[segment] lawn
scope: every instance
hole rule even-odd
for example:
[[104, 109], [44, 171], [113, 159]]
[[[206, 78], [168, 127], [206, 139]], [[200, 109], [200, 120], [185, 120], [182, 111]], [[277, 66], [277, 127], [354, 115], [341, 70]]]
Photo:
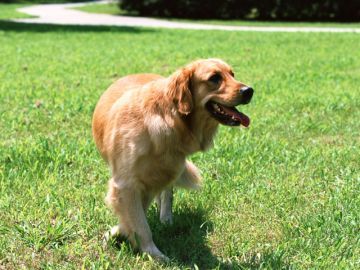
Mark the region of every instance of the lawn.
[[89, 4], [75, 8], [74, 9], [92, 13], [97, 13], [115, 15], [128, 15], [129, 13], [123, 10], [119, 9], [117, 3], [107, 3], [103, 4]]
[[[330, 269], [359, 269], [360, 179], [360, 97], [360, 34], [227, 32], [103, 27], [28, 25], [0, 21], [0, 116], [0, 269], [198, 269]], [[195, 58], [220, 57], [231, 64], [238, 79], [253, 86], [256, 92], [252, 102], [241, 110], [253, 119], [249, 129], [221, 127], [212, 150], [194, 155], [191, 159], [203, 171], [204, 187], [200, 192], [177, 191], [175, 195], [175, 224], [170, 226], [160, 224], [155, 206], [151, 207], [148, 216], [155, 242], [172, 260], [169, 265], [161, 265], [145, 256], [134, 253], [126, 242], [101, 248], [101, 237], [117, 220], [103, 202], [110, 173], [94, 146], [91, 135], [91, 117], [99, 95], [116, 79], [128, 73], [151, 72], [167, 75]]]
[[[167, 20], [183, 22], [200, 23], [220, 25], [248, 26], [271, 26], [304, 27], [335, 27], [340, 28], [344, 27], [355, 28], [360, 28], [360, 23], [342, 23], [320, 22], [272, 22], [237, 20], [196, 20], [178, 19], [170, 18]], [[116, 3], [108, 3], [104, 4], [88, 4], [84, 6], [78, 7], [76, 9], [87, 12], [94, 13], [100, 13], [114, 15], [123, 15], [134, 16], [134, 13], [130, 13], [124, 10], [120, 10]]]
[[10, 19], [25, 18], [29, 18], [33, 17], [33, 16], [25, 14], [26, 13], [17, 12], [16, 9], [27, 6], [25, 5], [27, 4], [6, 4], [0, 3], [0, 20], [5, 19]]

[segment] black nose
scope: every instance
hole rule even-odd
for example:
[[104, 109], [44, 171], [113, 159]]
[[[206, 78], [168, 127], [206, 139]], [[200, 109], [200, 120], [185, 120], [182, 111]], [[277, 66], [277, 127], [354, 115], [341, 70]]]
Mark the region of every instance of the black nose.
[[249, 103], [252, 97], [254, 92], [253, 88], [247, 86], [240, 88], [241, 102], [242, 104], [246, 104]]

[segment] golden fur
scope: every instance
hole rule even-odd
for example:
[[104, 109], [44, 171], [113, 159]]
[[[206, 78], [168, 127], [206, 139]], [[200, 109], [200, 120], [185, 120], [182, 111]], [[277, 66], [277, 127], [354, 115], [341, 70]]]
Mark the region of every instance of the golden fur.
[[[205, 108], [205, 105], [210, 99], [228, 106], [238, 105], [241, 98], [238, 91], [245, 85], [234, 79], [230, 66], [219, 59], [209, 59], [196, 61], [180, 69], [167, 78], [153, 74], [145, 74], [129, 75], [118, 80], [102, 95], [96, 107], [93, 118], [93, 135], [97, 146], [102, 156], [110, 166], [112, 177], [109, 182], [109, 189], [106, 201], [119, 218], [119, 225], [113, 228], [111, 234], [120, 234], [126, 236], [135, 247], [157, 258], [166, 259], [153, 242], [151, 232], [145, 216], [148, 207], [152, 200], [158, 195], [158, 203], [165, 202], [171, 199], [169, 192], [172, 186], [181, 186], [191, 188], [197, 188], [200, 184], [200, 178], [198, 170], [192, 163], [186, 160], [186, 156], [198, 151], [203, 151], [210, 147], [217, 129], [219, 122], [213, 118]], [[162, 210], [162, 221], [171, 221], [171, 204], [166, 204]], [[221, 74], [222, 80], [220, 85], [215, 85], [207, 80], [214, 73]]]

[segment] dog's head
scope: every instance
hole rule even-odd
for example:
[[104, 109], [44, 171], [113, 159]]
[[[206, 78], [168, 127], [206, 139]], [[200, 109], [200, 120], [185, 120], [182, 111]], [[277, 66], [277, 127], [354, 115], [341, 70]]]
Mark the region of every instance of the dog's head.
[[169, 93], [172, 98], [179, 113], [184, 115], [188, 115], [194, 110], [204, 110], [208, 112], [212, 118], [224, 125], [235, 126], [242, 125], [246, 127], [250, 125], [250, 119], [244, 114], [238, 111], [235, 107], [241, 104], [245, 104], [249, 103], [253, 95], [254, 90], [250, 87], [238, 81], [234, 78], [234, 74], [230, 66], [221, 60], [217, 59], [208, 59], [206, 60], [198, 60], [175, 72], [170, 78], [169, 89]]

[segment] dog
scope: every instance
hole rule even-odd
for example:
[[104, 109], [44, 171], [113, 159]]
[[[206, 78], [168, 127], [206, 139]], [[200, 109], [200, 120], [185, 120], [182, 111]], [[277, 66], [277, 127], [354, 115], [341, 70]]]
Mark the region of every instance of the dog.
[[211, 147], [219, 124], [230, 126], [240, 126], [249, 127], [250, 118], [237, 110], [235, 106], [249, 103], [254, 93], [252, 88], [235, 79], [231, 66], [219, 59], [206, 59], [195, 61], [176, 71], [168, 77], [152, 74], [138, 74], [126, 76], [113, 83], [101, 97], [96, 106], [93, 117], [92, 128], [93, 136], [98, 150], [110, 167], [111, 173], [106, 201], [119, 219], [119, 224], [112, 228], [107, 237], [122, 236], [126, 237], [133, 247], [157, 259], [169, 260], [157, 247], [153, 241], [151, 231], [146, 218], [146, 211], [155, 197], [160, 210], [160, 221], [172, 223], [172, 187], [179, 187], [198, 189], [202, 183], [199, 171], [195, 165], [185, 158], [198, 151], [205, 151]]

